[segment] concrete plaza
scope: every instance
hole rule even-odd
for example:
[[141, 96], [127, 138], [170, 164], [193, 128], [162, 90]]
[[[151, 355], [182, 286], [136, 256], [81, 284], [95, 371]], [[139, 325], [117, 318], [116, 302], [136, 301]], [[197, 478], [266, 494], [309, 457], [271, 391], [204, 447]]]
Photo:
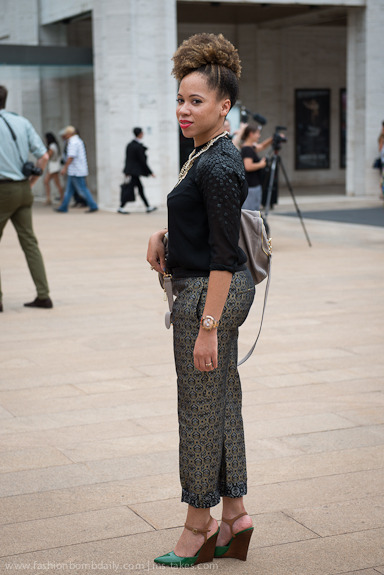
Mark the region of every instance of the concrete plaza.
[[[27, 309], [22, 305], [36, 296], [13, 226], [8, 224], [0, 246], [4, 312], [0, 316], [0, 573], [39, 574], [147, 573], [159, 570], [152, 558], [171, 550], [180, 532], [186, 509], [180, 502], [176, 392], [171, 335], [162, 324], [166, 306], [156, 277], [145, 261], [149, 233], [166, 225], [166, 211], [126, 215], [104, 212], [86, 214], [76, 208], [63, 215], [37, 204], [34, 209], [35, 229], [45, 260], [55, 308], [51, 310]], [[247, 563], [223, 559], [199, 568], [224, 574], [297, 575], [384, 575], [384, 228], [306, 219], [306, 226], [313, 245], [309, 248], [298, 219], [278, 214], [293, 209], [288, 197], [269, 216], [274, 248], [271, 290], [262, 335], [255, 354], [240, 370], [243, 384], [249, 484], [246, 506], [256, 525]], [[299, 199], [301, 210], [383, 208], [380, 199], [323, 196]], [[263, 298], [264, 286], [259, 288], [254, 309], [240, 333], [240, 353], [246, 352], [256, 334]], [[220, 519], [220, 505], [211, 512]]]

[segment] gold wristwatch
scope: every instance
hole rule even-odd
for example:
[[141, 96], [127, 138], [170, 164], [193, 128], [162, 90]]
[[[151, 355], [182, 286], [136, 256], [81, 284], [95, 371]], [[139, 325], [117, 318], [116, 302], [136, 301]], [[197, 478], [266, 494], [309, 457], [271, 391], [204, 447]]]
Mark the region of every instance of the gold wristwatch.
[[218, 327], [220, 321], [216, 321], [215, 318], [209, 315], [208, 315], [201, 317], [201, 326], [204, 330], [209, 331]]

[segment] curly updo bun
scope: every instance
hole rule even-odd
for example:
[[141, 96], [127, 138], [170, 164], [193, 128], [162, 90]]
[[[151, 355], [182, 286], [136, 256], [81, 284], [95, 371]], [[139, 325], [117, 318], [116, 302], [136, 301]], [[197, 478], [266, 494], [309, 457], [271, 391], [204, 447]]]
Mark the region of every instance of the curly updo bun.
[[229, 97], [232, 107], [235, 103], [238, 95], [238, 83], [241, 73], [241, 65], [237, 49], [221, 34], [217, 35], [206, 33], [201, 33], [192, 36], [181, 44], [173, 56], [174, 67], [172, 73], [179, 82], [187, 75], [192, 72], [199, 72], [205, 76], [210, 87], [217, 90], [220, 97]]

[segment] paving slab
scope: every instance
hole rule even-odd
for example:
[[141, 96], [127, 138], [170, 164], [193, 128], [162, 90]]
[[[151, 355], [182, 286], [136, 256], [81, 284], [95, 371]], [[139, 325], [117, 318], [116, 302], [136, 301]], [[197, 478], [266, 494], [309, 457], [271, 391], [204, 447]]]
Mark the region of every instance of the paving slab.
[[[68, 515], [60, 515], [53, 518], [33, 520], [21, 523], [0, 526], [0, 531], [2, 543], [0, 554], [4, 556], [38, 550], [44, 550], [60, 546], [65, 546], [77, 543], [123, 536], [132, 533], [151, 531], [152, 527], [127, 508], [119, 506], [91, 512], [75, 513]], [[38, 532], [40, 537], [35, 537]]]
[[[0, 572], [53, 573], [66, 570], [77, 574], [109, 573], [147, 573], [155, 570], [154, 557], [172, 549], [185, 521], [185, 505], [179, 501], [176, 379], [172, 356], [172, 333], [164, 328], [163, 319], [166, 306], [157, 279], [145, 260], [148, 235], [167, 224], [164, 208], [152, 214], [137, 213], [123, 219], [117, 213], [99, 212], [87, 217], [74, 208], [63, 217], [38, 204], [34, 207], [34, 224], [46, 264], [54, 307], [51, 311], [23, 308], [23, 303], [32, 299], [34, 291], [15, 233], [8, 225], [0, 245], [4, 308], [0, 320]], [[384, 228], [376, 225], [359, 225], [310, 218], [305, 222], [313, 245], [308, 247], [299, 220], [281, 213], [291, 211], [290, 198], [283, 198], [268, 219], [273, 235], [273, 276], [262, 335], [254, 355], [241, 369], [249, 481], [246, 505], [256, 525], [247, 563], [218, 559], [205, 568], [225, 574], [301, 575], [384, 574], [384, 488], [384, 302], [382, 297]], [[300, 197], [300, 210], [315, 212], [342, 210], [384, 209], [379, 200], [328, 196]], [[245, 353], [256, 335], [265, 289], [260, 285], [252, 312], [240, 332], [240, 353]], [[221, 505], [211, 511], [220, 519]]]
[[33, 448], [9, 451], [0, 453], [0, 473], [10, 473], [16, 471], [21, 471], [29, 469], [44, 468], [54, 466], [67, 465], [71, 463], [71, 459], [57, 449], [52, 447], [46, 447], [42, 448]]
[[382, 463], [384, 456], [384, 444], [379, 446], [344, 450], [341, 459], [339, 451], [310, 454], [299, 453], [283, 457], [277, 450], [272, 450], [272, 445], [264, 445], [263, 455], [269, 446], [272, 453], [264, 457], [260, 457], [248, 462], [249, 480], [249, 485], [266, 485], [316, 477], [329, 476], [378, 469], [382, 469]]
[[360, 531], [364, 529], [375, 529], [384, 527], [384, 496], [351, 500], [333, 504], [329, 504], [309, 509], [297, 509], [292, 512], [287, 512], [291, 518], [295, 519], [299, 523], [323, 537]]
[[142, 477], [139, 481], [135, 478], [129, 480], [108, 482], [100, 482], [41, 492], [36, 492], [0, 498], [0, 524], [14, 524], [33, 520], [98, 510], [141, 502], [165, 500], [176, 496], [179, 492], [179, 481], [176, 473], [168, 473]]
[[356, 571], [340, 574], [341, 575], [376, 575], [380, 572], [376, 569], [365, 569], [363, 570]]
[[316, 432], [310, 436], [302, 434], [294, 436], [285, 437], [284, 442], [293, 447], [297, 447], [306, 452], [329, 451], [336, 451], [345, 449], [349, 449], [353, 447], [361, 447], [377, 445], [382, 445], [384, 441], [384, 425], [373, 425], [362, 428], [358, 426], [348, 429], [344, 429], [325, 431], [320, 433]]

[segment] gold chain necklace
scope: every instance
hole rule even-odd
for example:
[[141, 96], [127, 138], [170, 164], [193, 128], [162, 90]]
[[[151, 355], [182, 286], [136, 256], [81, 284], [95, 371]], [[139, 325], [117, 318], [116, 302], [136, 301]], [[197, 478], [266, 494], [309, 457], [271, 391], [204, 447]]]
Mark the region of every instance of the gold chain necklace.
[[189, 156], [188, 159], [183, 166], [180, 172], [177, 183], [175, 187], [185, 178], [194, 161], [203, 153], [209, 148], [219, 139], [227, 135], [229, 133], [225, 131], [211, 140], [195, 155], [196, 150], [194, 149]]

